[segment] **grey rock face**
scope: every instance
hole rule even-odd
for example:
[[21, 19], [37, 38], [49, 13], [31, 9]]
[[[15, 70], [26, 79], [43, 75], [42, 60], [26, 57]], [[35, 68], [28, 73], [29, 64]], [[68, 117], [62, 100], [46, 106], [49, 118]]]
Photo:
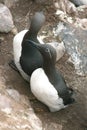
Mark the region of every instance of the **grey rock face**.
[[87, 5], [87, 0], [69, 0], [78, 6], [83, 5]]
[[[13, 89], [10, 89], [6, 90], [5, 81], [5, 79], [3, 79], [1, 69], [0, 72], [0, 130], [4, 130], [2, 129], [9, 130], [42, 130], [42, 123], [40, 119], [36, 116], [32, 108], [28, 99], [25, 95], [20, 94], [17, 90]], [[3, 70], [3, 67], [2, 68]]]
[[[56, 30], [55, 33], [56, 34], [58, 35], [65, 44], [65, 47], [68, 53], [71, 57], [71, 59], [73, 63], [75, 66], [75, 68], [77, 72], [77, 74], [82, 75], [87, 75], [87, 30], [82, 30], [82, 29], [78, 27], [79, 28], [74, 27], [73, 25], [64, 23], [64, 24], [59, 25]], [[62, 27], [59, 27], [60, 26]]]
[[10, 11], [5, 5], [1, 4], [0, 5], [0, 32], [4, 32], [9, 33], [7, 32], [11, 31], [14, 26], [11, 13]]

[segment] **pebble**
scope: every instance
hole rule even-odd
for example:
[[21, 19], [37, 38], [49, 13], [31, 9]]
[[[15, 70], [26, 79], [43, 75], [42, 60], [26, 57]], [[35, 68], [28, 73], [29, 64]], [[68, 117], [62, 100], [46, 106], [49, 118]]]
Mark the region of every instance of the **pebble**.
[[16, 101], [19, 101], [20, 99], [20, 95], [18, 91], [14, 89], [7, 89], [8, 94]]
[[14, 26], [12, 15], [10, 11], [5, 5], [1, 4], [0, 5], [0, 32], [4, 32], [7, 33], [12, 30], [12, 29]]

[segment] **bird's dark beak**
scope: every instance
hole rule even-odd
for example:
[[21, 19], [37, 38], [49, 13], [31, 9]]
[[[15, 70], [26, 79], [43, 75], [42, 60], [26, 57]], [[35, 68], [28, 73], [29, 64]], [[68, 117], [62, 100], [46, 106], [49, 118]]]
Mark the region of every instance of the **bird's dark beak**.
[[70, 95], [73, 95], [74, 91], [72, 88], [69, 88], [69, 91]]
[[71, 88], [69, 88], [70, 94], [72, 98], [71, 97], [72, 103], [76, 103], [76, 92]]

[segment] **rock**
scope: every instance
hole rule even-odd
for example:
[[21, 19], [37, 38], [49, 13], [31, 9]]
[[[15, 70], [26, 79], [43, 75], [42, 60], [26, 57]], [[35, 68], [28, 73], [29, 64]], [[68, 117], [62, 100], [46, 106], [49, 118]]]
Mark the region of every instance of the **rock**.
[[79, 18], [87, 18], [87, 5], [82, 5], [84, 6], [80, 6], [76, 9], [78, 10], [78, 14]]
[[52, 42], [50, 43], [46, 43], [52, 46], [56, 49], [57, 56], [56, 61], [57, 61], [62, 58], [65, 52], [65, 47], [63, 42], [60, 43], [56, 42]]
[[15, 3], [19, 1], [20, 0], [0, 0], [0, 3], [4, 4], [9, 8], [11, 8]]
[[[83, 75], [87, 75], [87, 30], [84, 30], [79, 27], [78, 28], [71, 24], [66, 23], [62, 23], [60, 24], [59, 25], [59, 26], [57, 26], [55, 33], [64, 43], [65, 45], [65, 47], [68, 53], [71, 57], [71, 61], [72, 61], [75, 67], [77, 74], [85, 76]], [[60, 25], [62, 27], [59, 27]]]
[[69, 0], [72, 2], [77, 6], [86, 5], [87, 5], [87, 0]]
[[9, 89], [5, 88], [8, 86], [5, 85], [6, 81], [4, 80], [2, 76], [3, 71], [0, 67], [0, 130], [42, 130], [42, 122], [40, 120], [35, 114], [30, 104], [28, 97], [24, 95], [19, 94], [19, 92], [17, 90], [13, 89]]
[[10, 31], [14, 34], [12, 35], [16, 35], [18, 32], [17, 28], [14, 26], [14, 28]]
[[0, 0], [0, 3], [4, 3], [4, 0]]
[[11, 31], [14, 26], [11, 13], [10, 11], [5, 5], [1, 4], [0, 5], [0, 32], [4, 32], [9, 33], [7, 32]]
[[77, 10], [74, 4], [67, 0], [57, 0], [59, 1], [55, 0], [54, 1], [54, 5], [57, 10], [56, 14], [58, 11], [58, 10], [63, 11], [66, 15], [66, 13], [72, 15], [77, 15]]
[[62, 125], [61, 125], [57, 123], [50, 123], [52, 122], [46, 124], [48, 125], [47, 130], [62, 130], [63, 129]]
[[[77, 19], [76, 17], [73, 21], [72, 19], [71, 25], [72, 23], [71, 27], [72, 25], [76, 28], [79, 27], [84, 30], [87, 30], [87, 18], [85, 18], [81, 19], [77, 17]], [[70, 23], [70, 20], [66, 19], [68, 20], [66, 21]]]
[[40, 120], [35, 114], [33, 110], [30, 105], [31, 104], [26, 104], [29, 106], [27, 106], [21, 102], [22, 103], [18, 102], [17, 102], [5, 93], [6, 94], [0, 94], [0, 129], [4, 129], [19, 130], [19, 129], [22, 130], [26, 129], [33, 130], [42, 130], [42, 124]]
[[0, 95], [0, 109], [10, 108], [10, 102], [9, 98], [4, 95]]
[[14, 113], [15, 112], [8, 114], [7, 114], [3, 112], [0, 111], [0, 119], [1, 117], [0, 122], [0, 129], [2, 130], [6, 129], [5, 130], [11, 129], [9, 130], [42, 130], [42, 126], [40, 126], [40, 122], [41, 123], [39, 119], [38, 119], [34, 113], [34, 112], [31, 111], [33, 110], [22, 110], [22, 113], [19, 109], [19, 113], [18, 110], [16, 114], [16, 112]]
[[38, 3], [36, 4], [40, 4], [51, 5], [53, 1], [51, 0], [46, 1], [48, 0], [33, 0], [31, 1]]
[[14, 89], [7, 89], [8, 94], [15, 100], [18, 101], [20, 101], [20, 95], [18, 91]]
[[4, 0], [4, 4], [9, 8], [13, 6], [17, 1], [20, 1], [18, 0]]

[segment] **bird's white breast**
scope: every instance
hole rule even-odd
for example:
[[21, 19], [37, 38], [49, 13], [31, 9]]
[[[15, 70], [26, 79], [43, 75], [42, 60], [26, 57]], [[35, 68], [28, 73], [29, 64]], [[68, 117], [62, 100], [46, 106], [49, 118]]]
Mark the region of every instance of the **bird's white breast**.
[[63, 108], [64, 108], [64, 106], [62, 98], [59, 97], [58, 93], [54, 87], [49, 81], [49, 80], [44, 71], [42, 68], [39, 68], [35, 70], [32, 74], [30, 80], [30, 84], [32, 93], [34, 94], [36, 98], [48, 106], [51, 112], [58, 111]]
[[13, 48], [14, 58], [15, 62], [19, 61], [19, 59], [21, 55], [22, 46], [21, 46], [25, 33], [29, 30], [24, 30], [20, 32], [14, 37], [13, 42]]
[[13, 47], [14, 61], [16, 66], [19, 71], [25, 80], [29, 81], [29, 77], [30, 78], [22, 69], [20, 65], [20, 61], [19, 63], [21, 54], [22, 46], [22, 41], [24, 37], [25, 33], [29, 30], [24, 30], [20, 32], [14, 37], [13, 42]]

